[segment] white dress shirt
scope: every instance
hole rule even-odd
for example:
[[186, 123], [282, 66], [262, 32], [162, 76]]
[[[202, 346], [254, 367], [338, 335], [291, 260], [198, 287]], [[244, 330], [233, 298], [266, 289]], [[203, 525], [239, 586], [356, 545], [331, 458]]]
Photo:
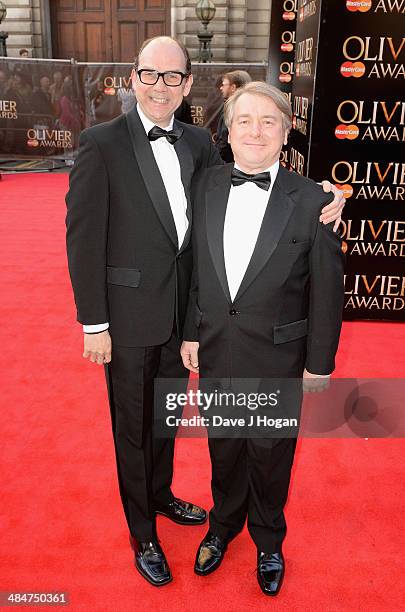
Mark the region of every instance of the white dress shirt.
[[[186, 214], [187, 208], [187, 201], [183, 185], [181, 179], [181, 170], [179, 161], [174, 146], [169, 143], [167, 139], [163, 137], [150, 142], [152, 150], [154, 156], [164, 184], [169, 201], [177, 233], [178, 243], [179, 248], [182, 246], [188, 227], [189, 222]], [[86, 333], [95, 333], [103, 331], [109, 328], [109, 323], [103, 323], [95, 325], [83, 325], [83, 331]], [[146, 134], [152, 129], [155, 124], [148, 118], [147, 118], [137, 103], [137, 108], [138, 114], [145, 130]], [[162, 128], [168, 131], [173, 129], [173, 117], [169, 126]]]
[[[241, 185], [231, 186], [226, 211], [223, 240], [225, 265], [228, 285], [231, 299], [235, 298], [253, 253], [270, 196], [279, 168], [279, 160], [265, 171], [270, 171], [271, 183], [268, 191], [262, 189], [253, 183], [247, 182]], [[241, 169], [235, 163], [235, 168]]]

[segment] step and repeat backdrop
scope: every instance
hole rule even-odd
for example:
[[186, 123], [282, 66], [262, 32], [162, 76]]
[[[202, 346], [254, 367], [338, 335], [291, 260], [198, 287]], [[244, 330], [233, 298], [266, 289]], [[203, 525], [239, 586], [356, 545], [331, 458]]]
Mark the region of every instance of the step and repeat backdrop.
[[[405, 282], [404, 269], [405, 247], [405, 164], [404, 160], [405, 120], [404, 82], [405, 78], [405, 0], [343, 0], [332, 2], [317, 0], [272, 0], [272, 27], [275, 31], [269, 58], [269, 81], [282, 87], [291, 98], [293, 110], [293, 128], [284, 157], [289, 168], [316, 180], [328, 179], [344, 191], [347, 201], [341, 233], [347, 258], [345, 285], [345, 318], [405, 321]], [[294, 60], [291, 56], [291, 44], [294, 48]]]
[[[271, 13], [269, 45], [268, 74], [267, 78], [268, 82], [282, 91], [287, 97], [292, 105], [293, 101], [292, 94], [294, 71], [297, 9], [297, 0], [273, 0], [272, 4]], [[289, 145], [283, 147], [281, 155], [281, 163], [288, 167], [289, 165]]]
[[[136, 102], [131, 85], [131, 64], [85, 64], [59, 60], [0, 58], [0, 159], [12, 159], [42, 157], [62, 159], [73, 158], [76, 154], [81, 130], [94, 124], [107, 121], [132, 109]], [[193, 64], [194, 85], [190, 94], [176, 113], [178, 119], [209, 129], [214, 133], [223, 101], [218, 86], [224, 73], [238, 69], [248, 70], [253, 79], [262, 80], [266, 79], [266, 67], [262, 64], [213, 64]]]

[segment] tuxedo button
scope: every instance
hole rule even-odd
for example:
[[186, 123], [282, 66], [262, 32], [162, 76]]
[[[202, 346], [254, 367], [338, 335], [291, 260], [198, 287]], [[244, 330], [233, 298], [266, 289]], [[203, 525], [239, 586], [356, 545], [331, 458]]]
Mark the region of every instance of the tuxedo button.
[[230, 315], [233, 316], [237, 315], [238, 313], [238, 311], [234, 309], [231, 309], [229, 312]]

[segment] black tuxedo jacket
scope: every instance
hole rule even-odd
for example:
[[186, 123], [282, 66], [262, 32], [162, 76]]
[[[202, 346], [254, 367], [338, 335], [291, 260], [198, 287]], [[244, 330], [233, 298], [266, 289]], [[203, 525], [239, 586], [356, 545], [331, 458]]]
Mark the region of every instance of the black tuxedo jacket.
[[234, 160], [232, 149], [228, 141], [228, 137], [229, 133], [228, 129], [225, 124], [224, 117], [224, 113], [223, 108], [219, 117], [216, 134], [215, 145], [222, 159], [226, 162], [233, 162]]
[[[253, 254], [235, 299], [231, 301], [226, 276], [223, 246], [224, 223], [231, 181], [232, 163], [221, 167], [207, 169], [198, 175], [193, 188], [193, 241], [194, 261], [193, 280], [183, 339], [199, 341], [200, 373], [206, 377], [301, 377], [305, 367], [314, 374], [328, 374], [333, 371], [340, 330], [343, 304], [343, 277], [344, 257], [341, 250], [341, 241], [331, 228], [318, 222], [322, 207], [333, 198], [312, 181], [289, 171], [281, 166], [274, 184]], [[246, 205], [248, 215], [249, 204], [247, 200]]]
[[70, 176], [70, 187], [67, 197], [67, 246], [69, 267], [76, 303], [78, 321], [84, 324], [110, 323], [110, 332], [115, 343], [124, 346], [151, 346], [164, 343], [170, 336], [176, 322], [177, 331], [181, 333], [187, 302], [192, 262], [190, 239], [192, 215], [189, 197], [192, 176], [196, 170], [222, 162], [206, 130], [177, 122], [184, 130], [182, 137], [174, 145], [179, 158], [182, 180], [188, 202], [189, 228], [182, 246], [178, 248], [176, 230], [167, 194], [148, 139], [135, 108], [129, 114], [85, 130], [81, 133], [79, 154]]

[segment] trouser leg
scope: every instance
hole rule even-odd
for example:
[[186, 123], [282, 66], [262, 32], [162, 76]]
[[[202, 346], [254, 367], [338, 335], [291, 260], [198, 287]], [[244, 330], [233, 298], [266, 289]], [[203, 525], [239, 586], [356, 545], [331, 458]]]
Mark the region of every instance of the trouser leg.
[[[154, 472], [152, 485], [154, 502], [158, 505], [168, 505], [173, 499], [173, 494], [171, 490], [173, 475], [173, 469], [175, 438], [173, 430], [173, 437], [159, 438], [155, 436], [153, 439]], [[180, 354], [181, 340], [173, 334], [169, 341], [162, 347], [157, 378], [166, 378], [181, 379], [185, 381], [180, 385], [175, 385], [173, 390], [185, 392], [187, 387], [189, 372], [183, 365]]]
[[212, 479], [211, 483], [214, 505], [210, 512], [209, 521], [211, 531], [224, 540], [229, 540], [236, 536], [243, 528], [247, 513], [248, 495], [248, 487], [246, 453], [246, 439], [221, 439], [209, 438], [209, 447], [212, 466]]
[[159, 366], [161, 347], [123, 347], [114, 345], [112, 362], [105, 368], [109, 395], [120, 492], [125, 514], [131, 534], [139, 541], [147, 541], [156, 537], [155, 519], [152, 490], [153, 468], [152, 430], [153, 422], [153, 382]]
[[248, 530], [258, 549], [264, 552], [280, 552], [282, 544], [286, 534], [286, 523], [284, 513], [284, 509], [287, 499], [291, 473], [296, 445], [296, 438], [283, 439], [262, 440], [256, 439], [247, 440], [247, 468], [249, 485]]

